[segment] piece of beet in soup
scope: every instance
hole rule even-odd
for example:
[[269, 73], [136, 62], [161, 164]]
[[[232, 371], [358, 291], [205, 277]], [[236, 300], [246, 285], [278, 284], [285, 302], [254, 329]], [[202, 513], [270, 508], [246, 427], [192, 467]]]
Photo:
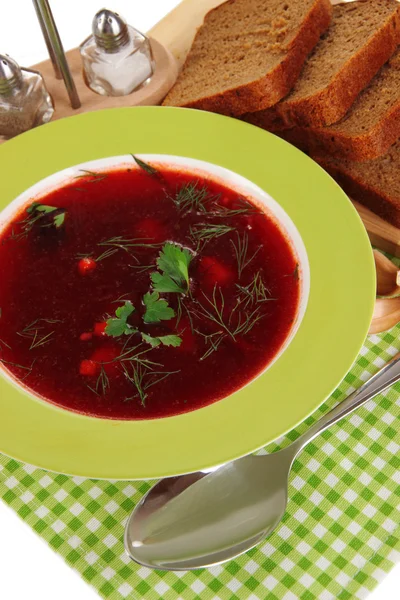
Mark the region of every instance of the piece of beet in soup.
[[198, 409], [230, 395], [259, 375], [279, 352], [291, 331], [301, 299], [296, 252], [277, 223], [252, 200], [209, 176], [171, 166], [145, 163], [139, 159], [136, 165], [96, 173], [87, 172], [22, 207], [0, 232], [0, 361], [4, 369], [36, 395], [63, 408], [93, 416], [118, 419], [146, 419], [166, 417]]

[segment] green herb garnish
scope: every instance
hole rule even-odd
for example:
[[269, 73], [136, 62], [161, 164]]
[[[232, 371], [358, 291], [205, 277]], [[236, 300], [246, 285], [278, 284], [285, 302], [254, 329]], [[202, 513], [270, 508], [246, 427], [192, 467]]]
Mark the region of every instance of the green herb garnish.
[[98, 393], [100, 388], [101, 390], [101, 395], [105, 396], [110, 387], [110, 384], [108, 376], [103, 365], [101, 363], [100, 369], [100, 373], [97, 379], [96, 384], [96, 390]]
[[178, 336], [174, 335], [170, 335], [154, 337], [144, 333], [142, 333], [142, 338], [144, 342], [149, 343], [153, 347], [157, 347], [160, 345], [176, 347], [180, 346], [183, 340]]
[[31, 344], [29, 350], [32, 350], [36, 348], [44, 345], [50, 342], [55, 332], [54, 331], [46, 332], [47, 326], [46, 328], [47, 323], [51, 325], [62, 321], [56, 319], [38, 318], [25, 327], [22, 331], [16, 333], [21, 337], [26, 338], [31, 340]]
[[33, 367], [36, 361], [36, 359], [31, 363], [30, 367], [25, 366], [14, 362], [8, 361], [0, 357], [0, 363], [6, 365], [6, 366], [10, 366], [26, 371], [26, 373], [23, 377], [19, 378], [23, 381], [30, 375], [33, 369]]
[[64, 223], [66, 215], [66, 212], [64, 211], [54, 216], [53, 221], [55, 227], [57, 228], [61, 227]]
[[270, 290], [266, 287], [262, 279], [261, 273], [258, 271], [254, 276], [252, 281], [246, 286], [242, 286], [238, 284], [235, 284], [239, 291], [239, 294], [242, 296], [244, 304], [244, 308], [265, 302], [274, 301], [277, 299], [273, 297], [272, 299]]
[[155, 265], [153, 264], [151, 265], [127, 265], [131, 268], [135, 270], [137, 274], [141, 274], [147, 271], [155, 268]]
[[2, 349], [3, 346], [9, 349], [11, 349], [11, 346], [5, 342], [5, 341], [0, 338], [0, 351], [1, 353]]
[[199, 250], [203, 245], [212, 240], [220, 237], [234, 230], [234, 228], [230, 226], [222, 224], [217, 224], [199, 223], [190, 228], [190, 236], [194, 243], [197, 244], [197, 250]]
[[101, 261], [113, 255], [119, 251], [119, 249], [117, 248], [109, 248], [95, 258], [92, 253], [77, 253], [76, 257], [79, 259], [92, 258], [96, 263]]
[[[82, 169], [79, 170], [83, 173], [82, 174], [75, 177], [75, 179], [85, 178], [89, 175], [92, 179], [86, 182], [91, 183], [97, 183], [107, 178], [109, 174], [105, 173], [99, 173], [88, 170]], [[73, 188], [79, 191], [87, 191], [83, 188]]]
[[216, 217], [224, 217], [226, 218], [238, 216], [246, 214], [262, 214], [261, 210], [252, 204], [243, 197], [238, 197], [235, 201], [234, 208], [229, 208], [216, 202], [214, 205], [213, 210], [209, 213]]
[[226, 334], [221, 331], [210, 334], [204, 334], [198, 330], [194, 330], [204, 338], [205, 343], [208, 348], [205, 353], [201, 356], [200, 361], [202, 361], [206, 359], [212, 354], [218, 350], [221, 343], [226, 338]]
[[299, 279], [299, 263], [296, 263], [296, 265], [294, 270], [292, 273], [282, 276], [285, 277], [291, 277], [296, 281], [300, 280]]
[[245, 335], [250, 332], [257, 322], [265, 316], [261, 314], [259, 305], [250, 312], [243, 310], [242, 306], [242, 302], [239, 298], [236, 304], [228, 313], [225, 309], [225, 299], [222, 289], [215, 286], [211, 298], [202, 293], [206, 303], [198, 302], [194, 312], [199, 316], [208, 320], [216, 324], [235, 341], [238, 336]]
[[145, 406], [145, 402], [148, 395], [147, 392], [150, 388], [159, 383], [171, 375], [179, 372], [180, 371], [169, 372], [155, 371], [142, 364], [131, 364], [130, 369], [125, 365], [123, 365], [123, 369], [125, 376], [134, 387], [136, 390], [136, 395], [125, 399], [125, 401], [129, 401], [133, 399], [138, 395], [143, 406]]
[[252, 261], [261, 249], [262, 246], [259, 246], [251, 256], [249, 256], [248, 249], [248, 236], [247, 232], [244, 232], [242, 238], [237, 231], [237, 241], [230, 240], [232, 245], [233, 246], [237, 261], [238, 274], [239, 280], [241, 277], [243, 272]]
[[192, 257], [190, 251], [172, 243], [166, 243], [163, 248], [157, 260], [157, 266], [162, 273], [155, 272], [151, 274], [152, 283], [155, 291], [161, 292], [187, 293], [189, 290], [189, 267]]
[[38, 335], [37, 332], [36, 332], [29, 349], [31, 350], [44, 345], [51, 341], [52, 336], [54, 335], [54, 331], [42, 336]]
[[11, 238], [17, 240], [27, 236], [36, 224], [42, 228], [54, 227], [58, 230], [64, 224], [67, 212], [65, 209], [57, 207], [42, 204], [34, 201], [26, 210], [28, 217], [20, 222], [21, 228], [20, 233], [16, 234], [12, 230]]
[[174, 282], [169, 275], [163, 275], [158, 272], [154, 272], [151, 274], [151, 278], [153, 285], [154, 289], [161, 293], [184, 293], [188, 290]]
[[33, 214], [42, 213], [47, 214], [53, 212], [57, 210], [57, 207], [50, 206], [48, 205], [44, 205], [37, 202], [33, 202], [25, 211], [29, 214]]
[[160, 299], [159, 294], [156, 290], [155, 292], [151, 293], [146, 293], [143, 297], [143, 302], [146, 308], [146, 311], [143, 317], [143, 321], [148, 324], [149, 323], [158, 323], [163, 320], [168, 320], [172, 319], [175, 315], [174, 310], [170, 307], [165, 299]]
[[116, 248], [109, 248], [109, 249], [105, 251], [101, 254], [98, 257], [94, 258], [95, 262], [100, 262], [105, 259], [108, 258], [118, 252], [118, 249]]
[[209, 191], [205, 185], [201, 186], [199, 182], [183, 185], [176, 193], [174, 197], [170, 197], [179, 211], [185, 213], [193, 211], [207, 213], [206, 203], [217, 200], [220, 196], [213, 196], [209, 194]]
[[106, 334], [112, 337], [118, 337], [122, 335], [129, 335], [136, 332], [138, 330], [134, 328], [127, 322], [129, 317], [135, 310], [135, 308], [130, 301], [125, 301], [124, 305], [116, 309], [115, 313], [116, 317], [107, 320], [107, 325], [105, 329]]
[[122, 250], [129, 254], [139, 265], [140, 261], [132, 252], [133, 249], [157, 248], [163, 244], [157, 243], [149, 243], [147, 238], [125, 238], [122, 236], [116, 236], [96, 244], [99, 246], [108, 248], [105, 252], [95, 259], [98, 262], [114, 254], [120, 250]]
[[140, 159], [136, 156], [132, 154], [132, 156], [137, 165], [143, 170], [147, 173], [153, 176], [159, 174], [158, 170], [149, 164]]

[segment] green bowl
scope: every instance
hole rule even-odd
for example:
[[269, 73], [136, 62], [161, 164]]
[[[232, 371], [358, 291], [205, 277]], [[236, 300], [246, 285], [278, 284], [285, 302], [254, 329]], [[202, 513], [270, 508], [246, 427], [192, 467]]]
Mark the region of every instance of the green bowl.
[[171, 108], [141, 107], [96, 112], [61, 120], [31, 131], [0, 146], [1, 182], [0, 210], [4, 209], [27, 189], [48, 177], [73, 166], [111, 156], [134, 154], [170, 155], [202, 161], [227, 169], [253, 183], [271, 197], [299, 233], [300, 244], [305, 250], [303, 264], [310, 273], [309, 291], [303, 289], [304, 310], [290, 342], [274, 363], [249, 385], [215, 404], [180, 416], [144, 421], [119, 421], [93, 418], [71, 412], [34, 398], [4, 375], [0, 376], [0, 452], [48, 470], [94, 478], [141, 479], [168, 476], [209, 468], [252, 452], [290, 430], [317, 408], [341, 381], [357, 356], [369, 328], [375, 299], [375, 272], [371, 247], [362, 223], [348, 198], [324, 171], [306, 156], [282, 140], [249, 124], [205, 112]]

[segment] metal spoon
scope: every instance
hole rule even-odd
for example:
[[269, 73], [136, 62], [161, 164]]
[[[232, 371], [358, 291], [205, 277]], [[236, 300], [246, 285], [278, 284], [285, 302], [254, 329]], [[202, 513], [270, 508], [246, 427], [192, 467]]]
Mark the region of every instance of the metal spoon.
[[127, 524], [125, 532], [125, 549], [131, 558], [144, 566], [164, 570], [187, 570], [207, 567], [230, 560], [250, 549], [265, 539], [277, 526], [285, 513], [288, 495], [288, 479], [293, 462], [304, 447], [322, 432], [395, 383], [400, 380], [400, 353], [390, 363], [346, 399], [325, 415], [302, 436], [284, 450], [265, 456], [248, 456], [222, 466], [211, 472], [200, 472], [162, 480], [154, 486], [136, 507]]

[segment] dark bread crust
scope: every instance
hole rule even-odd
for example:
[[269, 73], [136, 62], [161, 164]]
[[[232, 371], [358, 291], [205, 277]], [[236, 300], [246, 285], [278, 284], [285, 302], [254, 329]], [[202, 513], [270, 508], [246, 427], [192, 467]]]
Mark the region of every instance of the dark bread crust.
[[[321, 165], [337, 182], [350, 197], [366, 207], [379, 216], [396, 227], [400, 227], [400, 196], [395, 194], [385, 180], [381, 180], [380, 184], [368, 180], [368, 175], [362, 172], [357, 171], [357, 162], [352, 167], [351, 163], [340, 162], [324, 157], [313, 155], [313, 159]], [[397, 177], [398, 165], [395, 161], [393, 164], [393, 176]]]
[[396, 50], [400, 42], [400, 4], [396, 11], [373, 37], [369, 44], [352, 57], [334, 78], [329, 86], [311, 97], [292, 101], [283, 101], [280, 106], [281, 114], [286, 124], [320, 127], [329, 125], [338, 121], [344, 116], [356, 99], [358, 95], [369, 83], [378, 71], [383, 66]]
[[331, 131], [327, 128], [315, 129], [297, 128], [296, 143], [293, 145], [300, 145], [313, 153], [318, 154], [328, 153], [331, 156], [358, 162], [368, 161], [384, 155], [400, 136], [400, 99], [397, 104], [393, 106], [371, 130], [359, 135], [348, 135], [344, 132], [335, 131]]
[[279, 123], [269, 122], [267, 127], [263, 128], [281, 137], [293, 145], [305, 152], [321, 156], [326, 154], [335, 158], [358, 162], [364, 162], [375, 159], [385, 154], [400, 136], [400, 101], [391, 108], [374, 127], [362, 134], [357, 135], [345, 134], [347, 132], [333, 131], [329, 128], [308, 128], [298, 127], [288, 128]]
[[[266, 74], [262, 79], [231, 89], [227, 89], [215, 95], [203, 98], [196, 101], [182, 104], [171, 101], [171, 96], [174, 91], [173, 87], [162, 104], [167, 107], [171, 105], [204, 110], [232, 116], [239, 116], [245, 113], [258, 111], [278, 103], [292, 88], [300, 73], [306, 58], [318, 42], [321, 35], [328, 27], [331, 20], [332, 8], [330, 0], [315, 0], [314, 5], [300, 26], [297, 34], [290, 44], [287, 54], [279, 65]], [[185, 77], [185, 65], [178, 80]], [[189, 52], [186, 62], [191, 61], [191, 52]], [[207, 15], [203, 26], [207, 24]], [[209, 12], [217, 11], [218, 7]], [[236, 0], [228, 0], [229, 3]]]
[[243, 119], [264, 128], [269, 129], [271, 124], [281, 129], [295, 126], [316, 128], [328, 126], [340, 120], [350, 108], [359, 94], [370, 82], [379, 70], [395, 52], [400, 42], [400, 4], [394, 5], [394, 12], [379, 29], [368, 43], [349, 59], [331, 81], [329, 85], [310, 96], [297, 99], [291, 99], [291, 95], [273, 107], [257, 115], [244, 115]]
[[[282, 119], [276, 117], [273, 111], [266, 111], [250, 114], [247, 120], [272, 132], [276, 133], [294, 145], [305, 151], [322, 156], [326, 154], [333, 157], [358, 162], [369, 161], [385, 154], [400, 136], [400, 48], [378, 73], [367, 88], [360, 94], [349, 111], [341, 121], [330, 126], [322, 128], [312, 128], [294, 127], [289, 129], [283, 124]], [[267, 118], [261, 119], [260, 114], [268, 114]]]

